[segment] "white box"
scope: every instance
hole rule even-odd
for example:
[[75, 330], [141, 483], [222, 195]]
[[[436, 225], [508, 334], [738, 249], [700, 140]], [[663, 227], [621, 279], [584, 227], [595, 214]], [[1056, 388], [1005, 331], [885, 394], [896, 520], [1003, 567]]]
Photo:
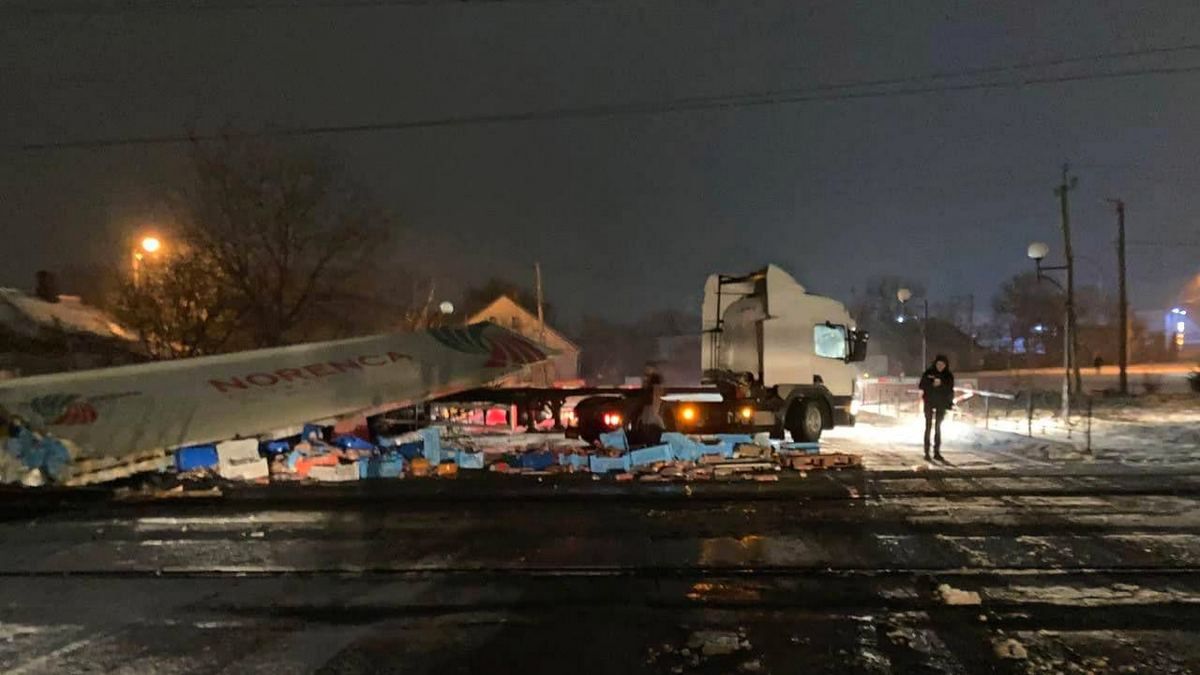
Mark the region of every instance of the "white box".
[[232, 480], [255, 480], [269, 477], [269, 466], [266, 459], [260, 457], [258, 451], [259, 443], [257, 439], [243, 439], [223, 442], [216, 445], [218, 456], [218, 473], [221, 477]]
[[357, 481], [360, 477], [360, 471], [357, 463], [351, 463], [349, 464], [341, 464], [330, 466], [314, 466], [310, 468], [308, 476], [310, 479], [323, 482], [336, 482]]

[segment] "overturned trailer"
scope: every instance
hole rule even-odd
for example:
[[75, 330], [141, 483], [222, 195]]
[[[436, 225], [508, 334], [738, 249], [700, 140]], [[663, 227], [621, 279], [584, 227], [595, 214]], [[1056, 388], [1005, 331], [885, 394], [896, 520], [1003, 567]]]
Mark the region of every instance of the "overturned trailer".
[[488, 384], [550, 356], [545, 348], [495, 324], [477, 324], [464, 327], [439, 328], [417, 333], [390, 334], [212, 356], [16, 379], [0, 383], [0, 416], [18, 419], [33, 429], [73, 443], [76, 457], [132, 458], [144, 452], [232, 439], [267, 436], [308, 423], [361, 417]]

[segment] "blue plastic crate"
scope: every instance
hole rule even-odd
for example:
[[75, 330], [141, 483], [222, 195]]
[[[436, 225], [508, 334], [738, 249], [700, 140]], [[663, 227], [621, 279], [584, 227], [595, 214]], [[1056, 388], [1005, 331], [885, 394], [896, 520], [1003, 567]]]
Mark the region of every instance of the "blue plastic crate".
[[609, 457], [594, 455], [589, 458], [590, 471], [594, 473], [606, 473], [612, 471], [618, 471], [627, 472], [631, 470], [630, 455], [624, 455], [617, 457]]
[[676, 459], [684, 461], [697, 461], [703, 453], [703, 445], [680, 433], [676, 432], [667, 432], [662, 435], [661, 440], [669, 445], [671, 449], [672, 456]]
[[411, 460], [422, 456], [423, 450], [423, 442], [418, 441], [401, 444], [395, 447], [395, 451], [407, 460]]
[[337, 437], [333, 440], [333, 444], [342, 449], [363, 450], [372, 450], [376, 447], [371, 443], [354, 435], [342, 435]]
[[270, 456], [287, 453], [291, 451], [291, 444], [289, 440], [283, 439], [266, 441], [260, 444], [260, 454], [264, 454]]
[[358, 460], [359, 474], [361, 479], [374, 478], [396, 478], [402, 476], [405, 468], [405, 460], [397, 455], [375, 457]]
[[200, 445], [180, 448], [175, 451], [175, 459], [176, 469], [181, 472], [204, 468], [202, 469], [216, 468], [219, 462], [217, 450], [215, 445]]
[[521, 468], [542, 471], [547, 469], [557, 463], [557, 457], [552, 451], [530, 451], [522, 454], [519, 458], [519, 464]]
[[700, 455], [709, 455], [718, 454], [728, 456], [732, 453], [733, 444], [724, 441], [715, 444], [697, 443], [697, 449]]
[[722, 442], [729, 442], [735, 445], [740, 443], [753, 444], [753, 437], [748, 434], [715, 434], [715, 437]]
[[672, 461], [673, 457], [671, 447], [668, 443], [663, 445], [653, 446], [632, 451], [629, 455], [630, 461], [633, 466], [642, 466], [656, 463], [657, 462], [667, 462]]
[[316, 440], [321, 441], [325, 440], [325, 427], [312, 424], [304, 424], [300, 439], [304, 441], [309, 441], [313, 440], [313, 435], [316, 435]]
[[436, 427], [427, 427], [419, 430], [424, 446], [422, 452], [423, 456], [428, 459], [431, 465], [436, 466], [442, 463], [443, 459], [443, 455], [441, 443], [440, 429]]
[[563, 466], [568, 466], [578, 470], [589, 466], [589, 457], [585, 455], [573, 453], [563, 453], [558, 455], [559, 464]]
[[484, 459], [484, 453], [480, 452], [470, 452], [459, 450], [456, 454], [456, 461], [460, 469], [483, 469], [485, 464]]
[[778, 447], [778, 452], [785, 454], [819, 454], [820, 448], [819, 443], [811, 442], [795, 442], [793, 443], [781, 443]]
[[599, 439], [602, 447], [620, 450], [629, 450], [628, 440], [624, 430], [620, 429], [615, 431], [600, 434]]

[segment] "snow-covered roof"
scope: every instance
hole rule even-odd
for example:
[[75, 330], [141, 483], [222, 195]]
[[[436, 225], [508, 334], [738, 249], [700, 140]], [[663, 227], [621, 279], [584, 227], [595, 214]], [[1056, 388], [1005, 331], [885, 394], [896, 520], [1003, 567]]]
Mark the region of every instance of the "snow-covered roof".
[[0, 327], [16, 333], [36, 338], [48, 331], [57, 331], [76, 334], [89, 334], [103, 338], [127, 341], [136, 341], [136, 334], [120, 325], [109, 315], [100, 309], [84, 304], [78, 296], [60, 295], [59, 302], [53, 303], [12, 288], [0, 288]]

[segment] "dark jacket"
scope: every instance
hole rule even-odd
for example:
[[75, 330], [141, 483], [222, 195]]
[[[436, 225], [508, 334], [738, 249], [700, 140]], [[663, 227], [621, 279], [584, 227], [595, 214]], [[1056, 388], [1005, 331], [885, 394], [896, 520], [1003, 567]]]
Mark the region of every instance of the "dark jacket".
[[[923, 394], [925, 407], [937, 410], [947, 410], [953, 407], [954, 393], [954, 376], [948, 367], [939, 373], [936, 369], [936, 365], [931, 365], [922, 375], [919, 387]], [[940, 384], [934, 385], [935, 378], [940, 378]]]

